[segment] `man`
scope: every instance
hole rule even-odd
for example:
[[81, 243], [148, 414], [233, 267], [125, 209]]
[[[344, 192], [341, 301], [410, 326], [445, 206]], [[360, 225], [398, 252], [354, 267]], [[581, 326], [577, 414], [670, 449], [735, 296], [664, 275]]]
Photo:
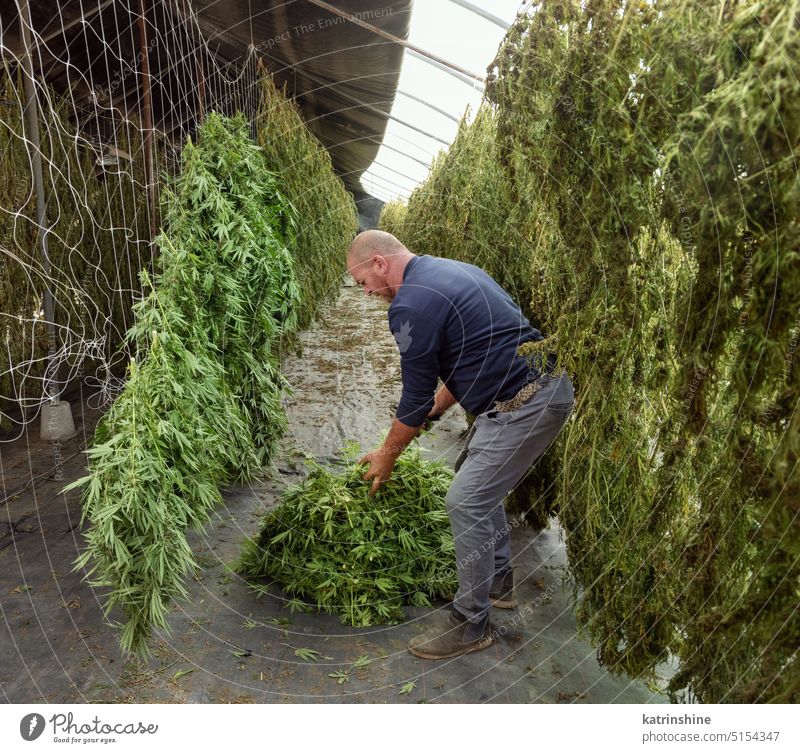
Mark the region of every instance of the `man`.
[[553, 375], [554, 356], [549, 356], [542, 371], [516, 352], [520, 343], [544, 339], [540, 332], [532, 327], [508, 294], [487, 273], [470, 264], [413, 253], [391, 234], [371, 229], [357, 236], [347, 252], [347, 270], [368, 295], [378, 294], [390, 302], [388, 318], [400, 352], [403, 391], [393, 422], [383, 445], [364, 456], [360, 462], [370, 464], [363, 478], [372, 481], [371, 494], [390, 478], [396, 459], [428, 419], [436, 419], [457, 402], [476, 417], [464, 452], [456, 463], [456, 474], [445, 498], [456, 547], [458, 590], [450, 609], [438, 616], [425, 632], [412, 640], [408, 649], [419, 657], [436, 660], [486, 648], [495, 640], [489, 621], [490, 606], [513, 609], [516, 605], [510, 561], [510, 534], [502, 501], [554, 439], [572, 411], [574, 397], [572, 384], [567, 374]]

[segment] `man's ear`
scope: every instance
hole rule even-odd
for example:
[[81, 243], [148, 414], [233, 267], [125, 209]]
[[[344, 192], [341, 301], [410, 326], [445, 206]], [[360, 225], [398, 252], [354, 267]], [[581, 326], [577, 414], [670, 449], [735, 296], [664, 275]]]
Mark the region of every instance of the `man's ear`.
[[373, 267], [373, 271], [381, 274], [385, 276], [388, 272], [388, 264], [384, 256], [378, 255], [374, 255], [372, 258]]

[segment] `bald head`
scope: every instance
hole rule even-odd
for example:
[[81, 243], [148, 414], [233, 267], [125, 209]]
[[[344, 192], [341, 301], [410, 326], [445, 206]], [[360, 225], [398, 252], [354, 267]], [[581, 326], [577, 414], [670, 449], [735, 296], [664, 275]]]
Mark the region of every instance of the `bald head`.
[[367, 230], [355, 237], [348, 250], [347, 257], [348, 271], [367, 294], [375, 293], [386, 299], [391, 301], [402, 283], [405, 267], [414, 256], [394, 235], [378, 230]]
[[348, 261], [355, 263], [360, 263], [377, 254], [386, 257], [399, 254], [410, 253], [406, 247], [392, 234], [378, 230], [366, 230], [355, 237], [348, 250]]

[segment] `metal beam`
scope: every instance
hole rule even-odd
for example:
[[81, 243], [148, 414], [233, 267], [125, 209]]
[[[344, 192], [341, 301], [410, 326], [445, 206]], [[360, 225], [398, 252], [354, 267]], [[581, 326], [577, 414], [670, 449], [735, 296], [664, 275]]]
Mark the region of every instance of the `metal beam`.
[[51, 401], [55, 401], [59, 396], [51, 389], [55, 376], [56, 335], [54, 320], [54, 303], [50, 285], [51, 268], [48, 250], [48, 237], [49, 229], [46, 208], [47, 204], [44, 187], [38, 116], [38, 103], [33, 75], [33, 47], [31, 41], [32, 20], [28, 0], [22, 0], [21, 4], [17, 2], [23, 47], [22, 64], [24, 87], [26, 102], [24, 110], [25, 128], [25, 143], [31, 160], [36, 198], [37, 234], [41, 250], [44, 287], [43, 298], [44, 316], [48, 338], [48, 357], [42, 393]]
[[412, 49], [408, 49], [407, 54], [442, 70], [457, 79], [469, 85], [476, 90], [483, 91], [483, 79], [479, 77], [469, 77], [452, 68], [437, 61], [429, 58], [419, 53]]
[[407, 175], [389, 166], [374, 160], [372, 165], [376, 165], [382, 167], [391, 171], [417, 184], [421, 182], [421, 180]]
[[[449, 146], [451, 143], [443, 139], [410, 123], [392, 115], [388, 115], [388, 118], [425, 136], [433, 140], [437, 141], [445, 146]], [[368, 108], [377, 112], [383, 112], [376, 108], [370, 106]]]
[[86, 13], [83, 8], [83, 3], [81, 3], [81, 12], [79, 17], [74, 19], [40, 40], [40, 44], [46, 44], [76, 25], [85, 22], [87, 18], [93, 17], [101, 12], [116, 0], [105, 0], [105, 2], [98, 2], [97, 7], [92, 8]]
[[449, 0], [450, 2], [467, 10], [491, 22], [506, 31], [510, 27], [509, 23], [478, 6], [466, 0]]
[[454, 73], [458, 73], [460, 78], [481, 82], [485, 81], [483, 77], [417, 46], [405, 40], [364, 21], [355, 16], [327, 3], [322, 0], [308, 0], [306, 1], [373, 33], [406, 48], [409, 52]]
[[391, 180], [374, 173], [370, 174], [368, 169], [362, 174], [361, 178], [362, 180], [366, 177], [367, 179], [381, 181], [384, 185], [384, 190], [391, 190], [385, 187], [390, 186], [392, 190], [398, 190], [410, 194], [413, 190], [399, 184]]
[[[305, 78], [314, 83], [318, 84], [318, 88], [301, 92], [295, 92], [294, 97], [300, 97], [325, 89], [333, 89], [336, 96], [353, 103], [355, 107], [347, 109], [363, 108], [375, 113], [386, 119], [394, 121], [444, 145], [449, 146], [450, 142], [393, 115], [375, 106], [377, 104], [387, 104], [391, 106], [394, 100], [389, 100], [372, 103], [365, 103], [341, 90], [335, 87], [341, 86], [341, 82], [325, 82], [319, 77], [304, 71], [300, 65], [288, 63], [268, 55], [267, 56], [288, 68], [301, 70]], [[268, 69], [264, 66], [265, 74], [269, 75]]]
[[155, 182], [156, 178], [153, 148], [153, 128], [151, 94], [148, 48], [146, 10], [145, 0], [139, 0], [139, 16], [137, 20], [139, 29], [141, 62], [142, 100], [142, 108], [141, 112], [145, 175], [149, 212], [150, 238], [152, 244], [155, 240], [158, 232], [157, 205], [155, 193], [156, 187]]
[[460, 123], [459, 118], [457, 118], [451, 114], [435, 105], [413, 94], [397, 89], [397, 93], [424, 105], [456, 123]]
[[[64, 25], [60, 25], [58, 29], [52, 32], [45, 37], [37, 34], [39, 38], [37, 44], [46, 45], [54, 39], [75, 26], [85, 21], [87, 17], [93, 17], [112, 4], [116, 0], [106, 0], [98, 5], [98, 7], [91, 9], [88, 13], [84, 13], [82, 8], [81, 15]], [[17, 60], [8, 61], [4, 60], [0, 60], [0, 69], [9, 66]], [[11, 47], [6, 46], [12, 53], [12, 55], [17, 55]], [[24, 48], [22, 53], [24, 55]]]
[[430, 164], [423, 161], [396, 148], [391, 146], [384, 141], [379, 143], [379, 147], [382, 146], [417, 162], [421, 165], [427, 169], [430, 169]]

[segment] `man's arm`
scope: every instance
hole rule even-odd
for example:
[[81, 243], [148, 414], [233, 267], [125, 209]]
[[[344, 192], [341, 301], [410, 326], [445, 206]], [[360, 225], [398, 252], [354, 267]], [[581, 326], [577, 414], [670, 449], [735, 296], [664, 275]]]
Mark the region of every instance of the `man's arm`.
[[358, 464], [369, 463], [369, 469], [363, 476], [364, 480], [374, 480], [369, 495], [374, 495], [382, 483], [386, 482], [390, 477], [397, 458], [417, 434], [420, 428], [407, 425], [395, 418], [384, 442], [380, 447], [361, 458]]
[[391, 428], [382, 446], [362, 457], [358, 464], [369, 463], [369, 468], [362, 478], [373, 481], [370, 494], [374, 494], [390, 477], [397, 458], [418, 433], [425, 422], [426, 417], [436, 406], [435, 393], [438, 380], [438, 355], [441, 325], [420, 311], [406, 307], [389, 309], [390, 326], [400, 349], [403, 390]]
[[458, 402], [449, 390], [443, 383], [442, 385], [436, 393], [435, 396], [434, 405], [427, 418], [435, 418], [442, 415], [451, 407]]
[[[362, 476], [366, 480], [374, 479], [370, 492], [372, 496], [382, 484], [390, 478], [396, 459], [414, 438], [422, 427], [415, 427], [409, 426], [395, 418], [388, 434], [382, 446], [361, 458], [359, 464], [370, 463], [370, 469]], [[451, 407], [458, 402], [444, 383], [436, 393], [433, 407], [427, 417], [432, 418], [441, 416]]]

